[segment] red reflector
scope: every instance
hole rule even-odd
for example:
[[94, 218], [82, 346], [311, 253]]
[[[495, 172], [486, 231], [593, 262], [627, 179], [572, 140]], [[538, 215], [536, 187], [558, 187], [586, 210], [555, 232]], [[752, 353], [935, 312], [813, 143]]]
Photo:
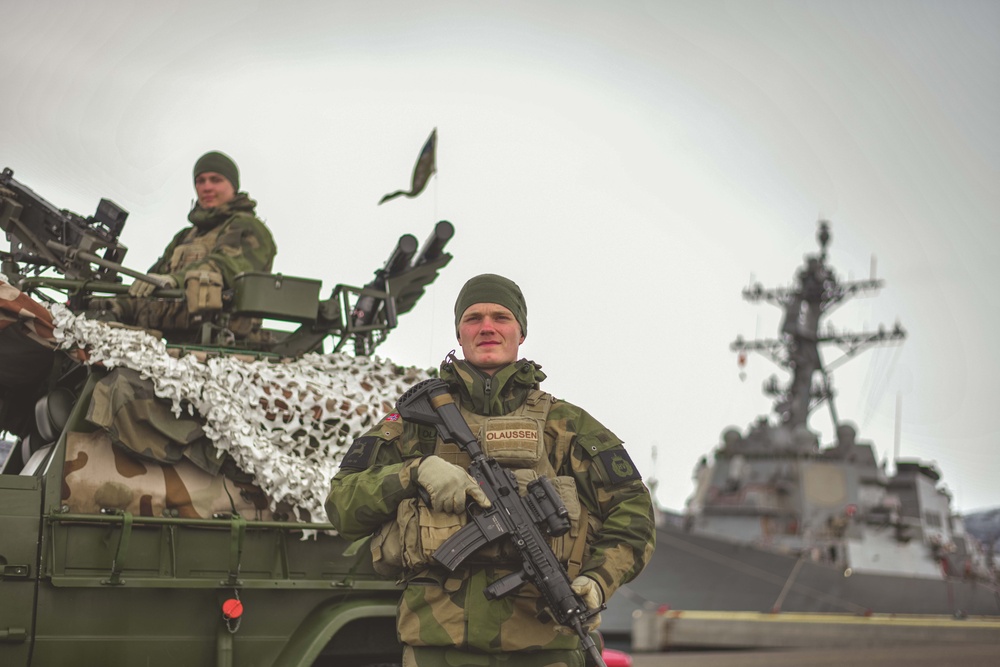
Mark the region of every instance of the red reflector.
[[243, 612], [243, 606], [242, 602], [236, 599], [227, 599], [222, 606], [223, 616], [228, 619], [235, 619], [240, 617]]

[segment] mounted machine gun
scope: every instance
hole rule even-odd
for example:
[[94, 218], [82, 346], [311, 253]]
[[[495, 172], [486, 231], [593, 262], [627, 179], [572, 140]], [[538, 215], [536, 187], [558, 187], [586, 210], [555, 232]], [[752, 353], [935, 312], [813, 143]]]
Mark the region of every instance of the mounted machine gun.
[[[398, 316], [410, 311], [452, 256], [443, 250], [455, 231], [450, 222], [440, 220], [419, 252], [413, 235], [404, 234], [375, 278], [362, 288], [337, 283], [328, 299], [319, 299], [321, 281], [269, 273], [246, 273], [236, 276], [233, 285], [222, 291], [222, 308], [202, 324], [197, 346], [235, 348], [292, 357], [320, 349], [327, 335], [333, 338], [333, 352], [353, 340], [356, 355], [370, 355], [396, 325]], [[70, 309], [80, 313], [94, 306], [94, 295], [123, 295], [129, 292], [120, 275], [155, 283], [157, 279], [121, 265], [128, 249], [118, 241], [129, 213], [107, 198], [101, 200], [94, 215], [86, 218], [53, 205], [14, 178], [9, 167], [0, 174], [0, 225], [11, 244], [9, 253], [0, 251], [0, 270], [16, 288], [42, 301], [55, 301], [43, 289], [65, 293]], [[258, 342], [238, 341], [227, 328], [230, 317], [245, 316], [296, 323], [300, 326], [293, 332], [272, 330]], [[158, 289], [153, 292], [152, 299], [184, 299], [184, 289]]]

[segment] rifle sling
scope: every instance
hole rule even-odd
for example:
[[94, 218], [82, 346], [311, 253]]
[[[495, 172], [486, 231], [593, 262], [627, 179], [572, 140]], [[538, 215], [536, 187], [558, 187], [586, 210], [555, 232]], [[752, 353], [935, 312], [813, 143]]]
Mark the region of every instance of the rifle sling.
[[584, 551], [586, 546], [586, 539], [588, 534], [589, 520], [589, 512], [585, 504], [581, 500], [580, 505], [580, 510], [579, 533], [571, 551], [567, 566], [567, 573], [571, 581], [578, 576], [582, 568]]

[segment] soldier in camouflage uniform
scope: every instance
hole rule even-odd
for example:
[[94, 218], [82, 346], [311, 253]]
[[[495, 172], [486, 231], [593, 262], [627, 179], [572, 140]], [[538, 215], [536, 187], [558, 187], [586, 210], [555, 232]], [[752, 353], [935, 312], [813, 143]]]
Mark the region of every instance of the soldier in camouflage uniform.
[[[520, 567], [510, 544], [486, 545], [452, 573], [433, 563], [431, 553], [467, 521], [466, 502], [488, 505], [489, 500], [465, 470], [470, 458], [453, 444], [441, 442], [435, 429], [407, 423], [393, 412], [353, 443], [334, 479], [326, 507], [330, 520], [346, 538], [357, 539], [372, 535], [373, 562], [379, 571], [396, 576], [407, 583], [398, 610], [398, 635], [404, 646], [403, 665], [425, 667], [470, 665], [583, 666], [585, 660], [575, 633], [552, 622], [535, 587], [527, 583], [516, 594], [489, 601], [482, 592], [488, 585]], [[650, 495], [619, 439], [581, 408], [538, 390], [545, 376], [537, 363], [516, 358], [526, 330], [526, 306], [518, 286], [506, 278], [487, 274], [472, 278], [463, 288], [455, 305], [456, 329], [464, 360], [448, 355], [440, 374], [486, 453], [513, 471], [522, 487], [541, 474], [552, 479], [568, 509], [573, 528], [549, 544], [566, 567], [574, 589], [592, 610], [599, 607], [622, 585], [639, 574], [653, 552], [655, 531]], [[427, 491], [431, 507], [418, 497], [418, 486]]]
[[[171, 342], [196, 342], [200, 323], [211, 319], [221, 308], [221, 289], [232, 287], [235, 276], [244, 272], [270, 272], [277, 249], [271, 234], [255, 213], [256, 202], [239, 189], [239, 171], [232, 159], [219, 152], [208, 152], [199, 159], [194, 166], [194, 180], [198, 201], [187, 217], [192, 225], [176, 234], [160, 258], [149, 270], [150, 274], [185, 290], [186, 298], [181, 301], [156, 300], [149, 298], [155, 288], [153, 284], [136, 279], [130, 289], [130, 298], [116, 300], [114, 309], [120, 321], [162, 331]], [[239, 338], [251, 336], [261, 323], [258, 319], [233, 317], [226, 326]]]

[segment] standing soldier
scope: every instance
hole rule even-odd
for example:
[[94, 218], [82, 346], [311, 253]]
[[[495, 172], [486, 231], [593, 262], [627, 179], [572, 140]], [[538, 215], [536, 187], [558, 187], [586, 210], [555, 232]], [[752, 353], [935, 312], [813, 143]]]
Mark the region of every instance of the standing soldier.
[[[222, 308], [222, 289], [233, 287], [235, 277], [242, 272], [270, 272], [277, 249], [271, 234], [255, 213], [256, 202], [239, 189], [239, 171], [233, 160], [222, 152], [209, 152], [197, 159], [193, 173], [197, 202], [187, 217], [192, 226], [177, 233], [160, 258], [149, 270], [151, 276], [164, 280], [168, 287], [185, 289], [186, 298], [181, 301], [158, 301], [150, 298], [157, 286], [137, 279], [129, 289], [130, 299], [117, 299], [114, 308], [121, 321], [143, 327], [162, 330], [170, 342], [197, 342], [201, 322], [210, 320]], [[238, 338], [248, 338], [261, 325], [259, 320], [246, 317], [232, 317], [225, 326]]]
[[[515, 594], [487, 601], [483, 589], [521, 566], [510, 543], [487, 545], [451, 573], [430, 559], [436, 548], [467, 521], [466, 502], [487, 506], [490, 501], [466, 471], [470, 457], [454, 444], [441, 442], [435, 429], [405, 422], [394, 412], [353, 443], [334, 479], [325, 510], [343, 537], [358, 539], [375, 533], [371, 545], [376, 570], [407, 581], [396, 620], [405, 667], [437, 667], [467, 665], [506, 665], [522, 667], [583, 666], [586, 661], [576, 633], [553, 622], [535, 588], [528, 583]], [[541, 475], [553, 481], [570, 514], [571, 531], [549, 541], [556, 555], [566, 568], [574, 590], [591, 610], [599, 608], [619, 587], [639, 574], [653, 552], [655, 531], [651, 498], [620, 440], [584, 410], [538, 389], [545, 376], [539, 365], [517, 356], [526, 334], [526, 303], [518, 286], [507, 278], [487, 273], [468, 280], [455, 303], [456, 331], [464, 360], [450, 354], [441, 367], [441, 376], [484, 451], [514, 473], [521, 487]], [[430, 508], [420, 498], [420, 486], [430, 499]]]

